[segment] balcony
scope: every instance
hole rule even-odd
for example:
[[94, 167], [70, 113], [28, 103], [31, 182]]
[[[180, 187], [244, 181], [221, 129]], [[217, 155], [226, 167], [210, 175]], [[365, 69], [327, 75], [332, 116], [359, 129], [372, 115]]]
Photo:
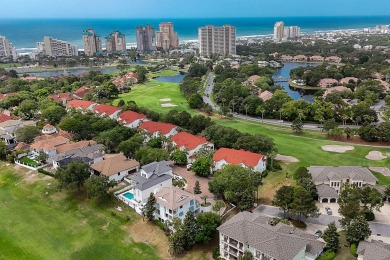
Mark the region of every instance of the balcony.
[[236, 248], [238, 248], [238, 241], [235, 240], [230, 238], [229, 240], [229, 244], [235, 247]]

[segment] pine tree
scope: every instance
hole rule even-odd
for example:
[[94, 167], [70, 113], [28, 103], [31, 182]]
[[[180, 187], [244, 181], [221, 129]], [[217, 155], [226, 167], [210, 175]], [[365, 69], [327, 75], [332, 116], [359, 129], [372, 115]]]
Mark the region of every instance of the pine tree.
[[326, 248], [331, 251], [336, 252], [337, 252], [338, 248], [340, 243], [339, 236], [335, 222], [334, 221], [330, 223], [327, 228], [324, 232], [322, 236], [323, 239], [326, 243]]
[[188, 211], [184, 219], [183, 223], [183, 227], [182, 229], [184, 233], [185, 239], [185, 246], [186, 248], [190, 248], [196, 243], [195, 239], [197, 234], [197, 226], [195, 218], [194, 213], [190, 211]]
[[154, 219], [154, 215], [155, 209], [156, 199], [153, 193], [150, 193], [150, 195], [147, 201], [147, 202], [144, 207], [145, 216], [147, 217], [149, 221], [153, 221]]
[[194, 194], [201, 194], [202, 193], [201, 190], [200, 184], [198, 180], [195, 182], [194, 190]]

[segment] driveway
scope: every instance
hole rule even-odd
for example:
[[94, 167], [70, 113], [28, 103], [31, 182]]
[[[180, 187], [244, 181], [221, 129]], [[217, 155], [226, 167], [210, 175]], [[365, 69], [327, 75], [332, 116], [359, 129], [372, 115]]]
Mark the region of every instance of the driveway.
[[178, 175], [186, 179], [187, 183], [185, 190], [193, 194], [194, 187], [197, 180], [199, 181], [202, 193], [201, 192], [200, 196], [207, 195], [209, 199], [213, 199], [214, 195], [208, 190], [208, 186], [209, 178], [197, 177], [193, 171], [187, 171], [186, 167], [185, 166], [171, 165], [174, 174]]
[[203, 99], [204, 103], [209, 104], [212, 108], [214, 110], [218, 111], [220, 110], [219, 106], [212, 102], [211, 98], [210, 98], [212, 94], [214, 86], [214, 78], [215, 78], [214, 74], [210, 73], [209, 72], [209, 76], [205, 83], [206, 84], [205, 91], [203, 97]]
[[319, 203], [319, 202], [315, 204], [318, 207], [321, 214], [328, 215], [325, 210], [325, 207], [330, 207], [332, 211], [332, 216], [334, 216], [341, 217], [341, 216], [338, 211], [339, 210], [339, 206], [338, 203]]

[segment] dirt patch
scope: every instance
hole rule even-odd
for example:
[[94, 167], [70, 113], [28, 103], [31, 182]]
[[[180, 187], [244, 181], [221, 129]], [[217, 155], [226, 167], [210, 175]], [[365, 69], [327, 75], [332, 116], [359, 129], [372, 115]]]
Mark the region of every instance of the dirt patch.
[[169, 242], [168, 238], [165, 234], [160, 228], [153, 224], [147, 221], [143, 221], [142, 218], [133, 223], [129, 228], [130, 233], [135, 242], [139, 242], [151, 245], [157, 249], [157, 253], [161, 258], [166, 259], [172, 259], [172, 258], [168, 251], [169, 246]]
[[277, 154], [275, 158], [276, 160], [290, 162], [298, 162], [300, 161], [296, 158], [291, 156], [288, 156]]
[[[283, 186], [288, 186], [292, 185], [293, 181], [291, 178], [287, 178], [277, 183], [268, 183], [265, 178], [264, 183], [260, 188], [259, 191], [259, 195], [260, 203], [268, 205], [272, 205], [272, 201], [275, 195], [277, 190]], [[273, 174], [283, 174], [284, 176], [284, 173], [270, 173]]]
[[26, 172], [23, 180], [27, 183], [30, 184], [34, 183], [41, 180], [48, 180], [53, 178], [47, 175], [42, 176], [36, 171], [31, 170]]
[[171, 98], [163, 98], [165, 99], [161, 99], [158, 101], [163, 102], [170, 102], [171, 100]]
[[335, 145], [324, 145], [326, 146], [321, 146], [322, 150], [332, 152], [341, 153], [345, 153], [347, 151], [354, 150], [354, 147], [352, 146]]
[[389, 168], [383, 167], [370, 167], [368, 168], [372, 171], [378, 172], [384, 175], [385, 176], [390, 176], [390, 172]]
[[161, 107], [176, 107], [177, 105], [169, 103], [164, 103], [166, 104], [161, 104]]
[[370, 151], [365, 157], [369, 160], [382, 160], [386, 158], [389, 158], [381, 153], [383, 152], [377, 151]]

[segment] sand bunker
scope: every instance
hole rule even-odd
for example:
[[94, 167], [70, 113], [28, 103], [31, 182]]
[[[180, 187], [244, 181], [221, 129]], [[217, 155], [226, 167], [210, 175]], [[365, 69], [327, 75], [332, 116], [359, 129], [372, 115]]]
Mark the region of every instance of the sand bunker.
[[390, 170], [388, 168], [384, 167], [369, 167], [369, 169], [373, 171], [378, 172], [386, 176], [390, 176]]
[[165, 99], [161, 99], [158, 101], [163, 102], [170, 102], [171, 100], [171, 98], [163, 98]]
[[177, 105], [169, 103], [164, 103], [166, 104], [161, 104], [161, 107], [176, 107]]
[[298, 162], [300, 161], [296, 158], [291, 156], [288, 156], [277, 154], [275, 158], [275, 159], [281, 161], [294, 162]]
[[365, 157], [370, 160], [382, 160], [386, 158], [388, 157], [384, 155], [383, 156], [382, 152], [378, 151], [370, 151]]
[[352, 146], [333, 145], [324, 145], [326, 146], [322, 146], [322, 150], [332, 152], [341, 153], [345, 153], [347, 151], [354, 150], [354, 147]]

